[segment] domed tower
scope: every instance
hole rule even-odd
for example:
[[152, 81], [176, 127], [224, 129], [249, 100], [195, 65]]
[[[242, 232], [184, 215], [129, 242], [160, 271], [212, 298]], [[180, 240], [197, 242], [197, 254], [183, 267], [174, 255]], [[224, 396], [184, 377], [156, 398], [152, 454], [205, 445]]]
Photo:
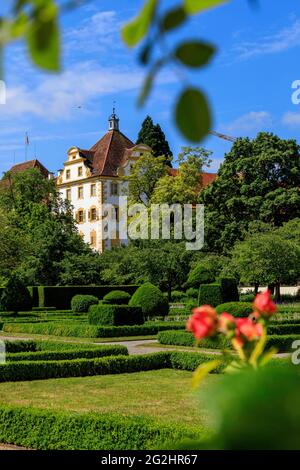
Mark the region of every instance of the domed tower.
[[120, 131], [119, 130], [119, 119], [115, 112], [115, 107], [113, 107], [113, 111], [109, 118], [109, 131], [114, 130]]

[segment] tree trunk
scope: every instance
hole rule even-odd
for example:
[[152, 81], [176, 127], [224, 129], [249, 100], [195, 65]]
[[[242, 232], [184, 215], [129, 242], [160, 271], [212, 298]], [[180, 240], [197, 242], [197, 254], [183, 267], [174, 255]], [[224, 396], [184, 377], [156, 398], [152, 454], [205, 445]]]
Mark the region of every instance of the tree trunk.
[[280, 284], [279, 282], [275, 284], [275, 302], [280, 302], [281, 298], [280, 288]]
[[271, 293], [273, 296], [275, 288], [275, 284], [269, 284], [268, 287], [268, 289]]
[[254, 286], [255, 292], [254, 290], [256, 296], [258, 293], [259, 287], [259, 283], [255, 283]]

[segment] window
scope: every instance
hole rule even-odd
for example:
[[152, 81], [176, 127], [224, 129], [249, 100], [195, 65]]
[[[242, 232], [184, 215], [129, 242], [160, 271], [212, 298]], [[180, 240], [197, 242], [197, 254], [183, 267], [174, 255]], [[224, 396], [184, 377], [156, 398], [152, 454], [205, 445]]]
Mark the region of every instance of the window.
[[70, 179], [71, 175], [71, 171], [72, 170], [68, 169], [66, 171], [66, 179]]
[[111, 195], [113, 196], [117, 196], [118, 194], [118, 184], [116, 183], [111, 183], [111, 187], [110, 185], [111, 191]]
[[78, 167], [78, 175], [80, 178], [83, 174], [83, 168], [82, 167]]
[[91, 231], [90, 236], [90, 242], [91, 246], [95, 247], [96, 245], [96, 233], [93, 229], [93, 231]]
[[83, 199], [83, 187], [81, 186], [82, 187], [78, 187], [78, 199]]
[[90, 213], [90, 217], [91, 221], [96, 221], [97, 219], [97, 212], [96, 208], [91, 208]]
[[66, 199], [69, 201], [71, 201], [71, 189], [67, 189], [66, 192]]
[[78, 209], [77, 217], [78, 223], [83, 223], [84, 221], [84, 210], [80, 209], [79, 211]]
[[96, 196], [96, 184], [91, 184], [90, 191], [91, 198], [92, 197]]
[[119, 219], [119, 207], [115, 207], [115, 214], [116, 220], [118, 223]]

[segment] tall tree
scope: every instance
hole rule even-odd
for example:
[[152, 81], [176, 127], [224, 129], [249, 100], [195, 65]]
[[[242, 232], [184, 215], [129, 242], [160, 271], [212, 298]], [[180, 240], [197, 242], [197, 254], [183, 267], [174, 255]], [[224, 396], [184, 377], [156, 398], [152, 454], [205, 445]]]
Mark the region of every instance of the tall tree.
[[[173, 155], [166, 137], [159, 124], [155, 124], [150, 116], [147, 116], [143, 122], [140, 130], [138, 136], [137, 143], [143, 143], [151, 147], [153, 155], [156, 157], [164, 156], [166, 159], [170, 159]], [[170, 160], [167, 160], [167, 165], [171, 166]]]
[[260, 221], [275, 227], [280, 226], [285, 222], [300, 216], [300, 148], [295, 140], [284, 140], [271, 133], [259, 133], [255, 139], [243, 138], [237, 140], [229, 153], [225, 155], [225, 159], [218, 173], [218, 178], [201, 192], [199, 201], [205, 204], [205, 211], [206, 238], [209, 249], [213, 251], [224, 252], [229, 251], [236, 241], [243, 238], [249, 227], [250, 222]]
[[264, 233], [255, 233], [246, 237], [244, 241], [236, 243], [232, 253], [232, 259], [228, 267], [228, 271], [238, 273], [242, 283], [249, 283], [257, 287], [260, 285], [275, 285], [275, 290], [276, 300], [280, 300], [280, 286], [284, 283], [289, 284], [298, 283], [300, 276], [300, 249], [298, 244], [285, 238], [279, 229], [274, 230]]
[[201, 147], [183, 147], [177, 159], [179, 166], [176, 176], [167, 175], [160, 178], [155, 186], [151, 202], [159, 204], [163, 203], [174, 204], [194, 204], [198, 201], [198, 196], [202, 183], [201, 176], [204, 166], [209, 166], [211, 152]]

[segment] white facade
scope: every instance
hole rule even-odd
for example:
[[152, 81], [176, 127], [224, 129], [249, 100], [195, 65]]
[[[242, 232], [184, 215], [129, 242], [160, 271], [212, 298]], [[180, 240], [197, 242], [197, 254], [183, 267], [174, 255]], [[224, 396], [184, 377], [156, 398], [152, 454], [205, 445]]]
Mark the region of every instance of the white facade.
[[57, 186], [62, 198], [69, 200], [73, 207], [74, 217], [78, 224], [78, 229], [86, 243], [90, 244], [92, 248], [100, 252], [122, 244], [127, 244], [127, 240], [120, 240], [118, 232], [118, 222], [117, 227], [116, 238], [107, 240], [105, 234], [107, 229], [102, 212], [104, 204], [112, 204], [116, 209], [116, 215], [118, 221], [119, 201], [119, 196], [124, 195], [124, 186], [127, 184], [123, 178], [129, 175], [132, 163], [141, 155], [145, 153], [149, 153], [151, 150], [147, 145], [140, 144], [135, 146], [127, 153], [128, 157], [122, 166], [117, 169], [117, 176], [93, 176], [88, 160], [80, 155], [80, 149], [76, 147], [70, 148], [68, 152], [68, 159], [64, 164], [64, 168], [58, 172]]

